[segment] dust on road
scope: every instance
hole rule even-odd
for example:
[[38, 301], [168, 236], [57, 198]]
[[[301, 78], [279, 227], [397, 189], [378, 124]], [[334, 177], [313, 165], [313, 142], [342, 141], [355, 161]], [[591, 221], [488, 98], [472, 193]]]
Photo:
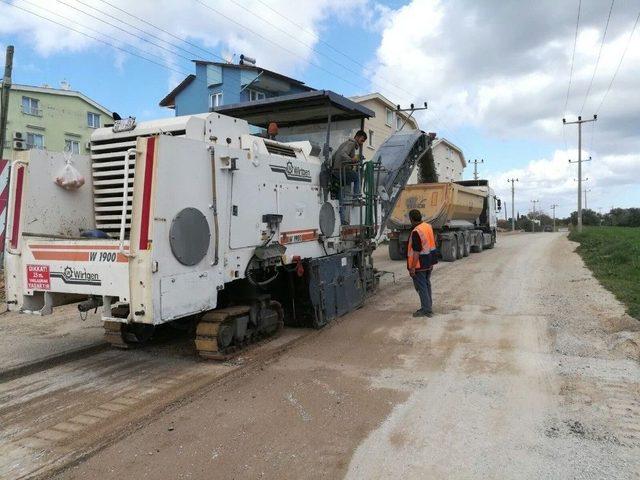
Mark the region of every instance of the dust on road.
[[432, 319], [413, 319], [417, 298], [408, 277], [390, 285], [358, 311], [269, 364], [215, 388], [179, 408], [160, 415], [148, 425], [63, 473], [60, 478], [423, 478], [637, 478], [640, 467], [640, 383], [638, 323], [626, 316], [620, 304], [593, 279], [563, 234], [542, 233], [501, 237], [498, 247], [439, 269], [434, 274], [435, 313]]

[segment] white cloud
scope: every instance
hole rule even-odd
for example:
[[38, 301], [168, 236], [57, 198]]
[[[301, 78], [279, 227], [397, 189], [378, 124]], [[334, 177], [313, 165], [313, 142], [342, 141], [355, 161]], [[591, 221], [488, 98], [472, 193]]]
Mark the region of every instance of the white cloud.
[[[534, 138], [556, 141], [562, 137], [562, 120], [575, 30], [575, 6], [549, 0], [530, 3], [415, 0], [391, 14], [377, 51], [377, 65], [373, 79], [390, 86], [382, 93], [406, 103], [428, 99], [436, 115], [424, 117], [445, 133], [453, 127], [469, 124], [497, 137]], [[628, 153], [640, 147], [640, 136], [634, 126], [640, 122], [640, 96], [636, 95], [640, 73], [640, 28], [634, 36], [615, 84], [601, 112], [598, 129], [608, 134], [599, 137], [599, 145], [603, 152]], [[584, 1], [575, 59], [575, 65], [567, 116], [573, 118], [578, 115], [591, 77], [602, 37], [608, 4], [594, 1]], [[605, 92], [627, 42], [637, 12], [635, 4], [618, 2], [615, 6], [594, 83], [583, 113], [586, 117], [593, 114]], [[632, 128], [636, 130], [631, 136], [625, 134]]]
[[[13, 0], [14, 7], [0, 2], [0, 35], [16, 35], [31, 43], [36, 51], [44, 57], [59, 53], [92, 50], [106, 52], [113, 60], [117, 68], [123, 68], [123, 60], [131, 57], [99, 42], [16, 8], [20, 7], [142, 55], [154, 55], [153, 60], [179, 71], [170, 73], [171, 84], [179, 82], [185, 74], [192, 73], [194, 67], [183, 57], [221, 60], [215, 53], [222, 51], [246, 54], [257, 59], [261, 66], [293, 75], [298, 74], [312, 62], [317, 63], [313, 49], [317, 44], [322, 22], [330, 19], [355, 23], [357, 16], [353, 13], [365, 11], [366, 0], [299, 0], [293, 9], [287, 0], [230, 0], [224, 1], [202, 0], [209, 8], [194, 1], [183, 2], [148, 0], [143, 1], [109, 0], [112, 4], [169, 32], [196, 45], [204, 45], [204, 51], [150, 27], [99, 0], [63, 0], [66, 4], [44, 0]], [[120, 22], [120, 19], [166, 41], [154, 38], [139, 30]], [[297, 27], [285, 20], [277, 12], [281, 12], [303, 28]], [[143, 37], [159, 46], [144, 41], [126, 32]], [[83, 10], [98, 18], [87, 16], [78, 10]], [[178, 44], [182, 49], [176, 49], [170, 44]]]
[[[511, 188], [510, 179], [517, 178], [516, 188], [517, 196], [516, 207], [523, 213], [531, 208], [530, 201], [536, 199], [550, 203], [557, 203], [561, 205], [559, 212], [566, 215], [576, 209], [577, 173], [577, 164], [568, 162], [567, 158], [578, 159], [578, 150], [556, 150], [551, 158], [545, 158], [532, 161], [525, 166], [489, 175], [489, 179], [498, 196], [510, 202], [511, 196]], [[589, 190], [602, 203], [607, 197], [611, 201], [627, 206], [637, 203], [638, 198], [622, 199], [616, 197], [614, 192], [625, 187], [634, 187], [640, 177], [640, 154], [627, 154], [625, 155], [608, 155], [583, 163], [583, 179], [589, 179], [584, 182], [584, 188]], [[583, 159], [588, 159], [587, 151], [582, 151]], [[548, 209], [547, 205], [542, 209]]]

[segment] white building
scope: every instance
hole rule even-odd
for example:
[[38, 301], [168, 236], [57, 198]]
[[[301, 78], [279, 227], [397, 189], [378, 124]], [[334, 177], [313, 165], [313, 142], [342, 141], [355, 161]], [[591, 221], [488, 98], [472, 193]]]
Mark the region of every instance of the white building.
[[[434, 141], [432, 145], [432, 149], [435, 163], [435, 167], [439, 182], [449, 182], [462, 180], [462, 173], [464, 168], [467, 164], [462, 150], [454, 144], [445, 138], [439, 138]], [[418, 183], [418, 169], [415, 168], [407, 183], [414, 184]]]
[[375, 117], [366, 119], [364, 123], [364, 130], [367, 134], [368, 138], [364, 150], [364, 155], [367, 159], [371, 159], [381, 144], [393, 134], [402, 129], [420, 129], [415, 118], [408, 116], [407, 112], [401, 112], [397, 111], [397, 106], [381, 94], [377, 92], [362, 96], [350, 97], [351, 100], [370, 109], [375, 112]]

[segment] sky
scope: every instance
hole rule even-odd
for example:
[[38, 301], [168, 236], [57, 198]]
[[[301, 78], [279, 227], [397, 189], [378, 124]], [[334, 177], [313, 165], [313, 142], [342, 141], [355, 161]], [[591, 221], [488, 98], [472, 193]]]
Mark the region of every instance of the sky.
[[[316, 88], [329, 89], [348, 96], [378, 91], [398, 105], [429, 103], [428, 111], [416, 113], [421, 128], [447, 138], [462, 149], [467, 160], [482, 159], [478, 167], [480, 178], [487, 178], [511, 211], [511, 178], [517, 178], [515, 210], [524, 215], [538, 199], [536, 209], [550, 212], [550, 206], [557, 203], [557, 216], [566, 216], [577, 207], [577, 166], [568, 162], [578, 158], [578, 128], [561, 122], [597, 116], [597, 121], [582, 125], [582, 157], [592, 159], [583, 166], [589, 208], [640, 207], [640, 26], [633, 30], [640, 14], [639, 0], [544, 0], [532, 1], [468, 0], [424, 0], [379, 2], [366, 0], [172, 0], [0, 0], [0, 48], [15, 45], [13, 83], [58, 86], [62, 80], [111, 110], [143, 120], [172, 116], [174, 111], [158, 107], [159, 101], [193, 69], [192, 59], [237, 61], [241, 53], [256, 58], [258, 65], [299, 79]], [[473, 178], [473, 165], [466, 167], [464, 178]]]

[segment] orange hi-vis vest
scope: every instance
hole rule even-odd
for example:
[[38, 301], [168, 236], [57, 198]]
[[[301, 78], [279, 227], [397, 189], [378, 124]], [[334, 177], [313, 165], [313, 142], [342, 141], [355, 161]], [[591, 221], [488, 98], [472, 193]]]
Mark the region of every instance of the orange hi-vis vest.
[[[431, 225], [425, 222], [422, 222], [413, 229], [409, 237], [407, 249], [407, 267], [410, 271], [412, 269], [419, 270], [423, 270], [426, 268], [421, 268], [420, 259], [420, 255], [427, 255], [436, 250], [436, 246], [434, 234]], [[413, 251], [412, 239], [414, 231], [417, 232], [421, 240], [422, 250], [418, 252]]]

